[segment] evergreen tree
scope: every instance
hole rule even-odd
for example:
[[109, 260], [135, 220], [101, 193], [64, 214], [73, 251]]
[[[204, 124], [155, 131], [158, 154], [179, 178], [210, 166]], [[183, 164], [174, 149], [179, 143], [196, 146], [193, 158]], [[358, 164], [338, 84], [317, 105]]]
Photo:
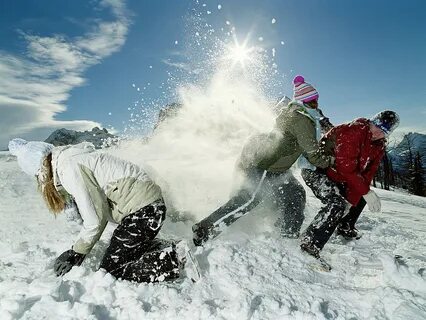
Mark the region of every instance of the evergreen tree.
[[421, 196], [425, 196], [425, 188], [424, 177], [425, 171], [422, 164], [422, 157], [419, 151], [418, 150], [413, 158], [413, 164], [410, 170], [410, 190], [413, 194]]
[[382, 160], [382, 167], [383, 173], [382, 177], [383, 181], [383, 187], [385, 190], [389, 190], [390, 186], [391, 174], [391, 168], [390, 161], [386, 149]]
[[402, 168], [401, 172], [399, 176], [401, 185], [404, 189], [408, 189], [411, 193], [411, 174], [413, 171], [414, 161], [413, 142], [412, 142], [409, 134], [406, 134], [403, 139], [403, 141], [405, 144], [406, 150], [404, 153], [402, 160]]

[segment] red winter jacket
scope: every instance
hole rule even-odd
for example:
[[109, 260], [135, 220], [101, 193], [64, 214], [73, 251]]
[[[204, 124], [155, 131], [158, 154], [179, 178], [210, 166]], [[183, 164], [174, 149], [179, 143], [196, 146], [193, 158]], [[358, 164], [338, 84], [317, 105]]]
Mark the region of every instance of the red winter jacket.
[[335, 163], [334, 167], [327, 170], [327, 174], [334, 182], [344, 183], [345, 187], [345, 197], [355, 207], [363, 195], [367, 194], [370, 189], [370, 184], [377, 170], [384, 153], [385, 143], [384, 139], [372, 141], [372, 134], [369, 127], [369, 119], [359, 118], [348, 124], [344, 124], [337, 126], [332, 129], [325, 135], [325, 139], [334, 142], [334, 149]]

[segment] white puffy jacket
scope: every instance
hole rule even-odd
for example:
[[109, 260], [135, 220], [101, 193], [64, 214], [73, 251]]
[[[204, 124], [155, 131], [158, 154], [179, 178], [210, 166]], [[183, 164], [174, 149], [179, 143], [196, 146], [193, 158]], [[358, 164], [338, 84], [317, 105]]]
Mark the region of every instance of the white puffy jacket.
[[126, 216], [162, 198], [161, 190], [149, 177], [143, 169], [131, 163], [112, 156], [108, 154], [95, 151], [93, 145], [89, 143], [83, 143], [73, 146], [55, 147], [52, 152], [52, 163], [55, 185], [58, 190], [65, 189], [75, 200], [83, 221], [83, 227], [73, 248], [76, 252], [87, 254], [99, 239], [108, 221], [119, 223]]

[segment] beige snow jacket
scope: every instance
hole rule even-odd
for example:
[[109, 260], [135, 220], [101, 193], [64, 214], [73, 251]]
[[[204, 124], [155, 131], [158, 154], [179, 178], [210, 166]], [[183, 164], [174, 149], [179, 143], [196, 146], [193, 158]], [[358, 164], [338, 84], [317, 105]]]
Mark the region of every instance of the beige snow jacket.
[[162, 199], [162, 194], [160, 188], [149, 177], [143, 169], [129, 162], [119, 159], [108, 154], [95, 151], [93, 145], [89, 143], [82, 143], [74, 146], [55, 147], [52, 152], [52, 163], [55, 185], [59, 192], [64, 190], [74, 198], [83, 221], [83, 227], [72, 249], [78, 253], [87, 254], [99, 239], [108, 221], [119, 223], [126, 216], [157, 200]]

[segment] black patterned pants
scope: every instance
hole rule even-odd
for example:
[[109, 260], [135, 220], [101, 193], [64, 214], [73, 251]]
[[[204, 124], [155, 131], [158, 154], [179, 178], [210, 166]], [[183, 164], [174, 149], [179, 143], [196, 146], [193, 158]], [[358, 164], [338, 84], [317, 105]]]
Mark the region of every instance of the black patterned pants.
[[157, 282], [175, 279], [179, 277], [179, 269], [176, 251], [172, 242], [155, 238], [160, 230], [166, 217], [166, 208], [163, 201], [158, 201], [144, 207], [138, 211], [123, 218], [121, 224], [115, 229], [109, 245], [102, 260], [100, 267], [104, 269], [117, 278], [138, 282]]
[[315, 171], [308, 169], [302, 169], [302, 176], [305, 182], [311, 189], [316, 197], [324, 204], [311, 223], [302, 235], [302, 242], [313, 245], [318, 249], [321, 250], [334, 232], [345, 213], [347, 202], [341, 194], [336, 183], [330, 180], [325, 173], [320, 170]]

